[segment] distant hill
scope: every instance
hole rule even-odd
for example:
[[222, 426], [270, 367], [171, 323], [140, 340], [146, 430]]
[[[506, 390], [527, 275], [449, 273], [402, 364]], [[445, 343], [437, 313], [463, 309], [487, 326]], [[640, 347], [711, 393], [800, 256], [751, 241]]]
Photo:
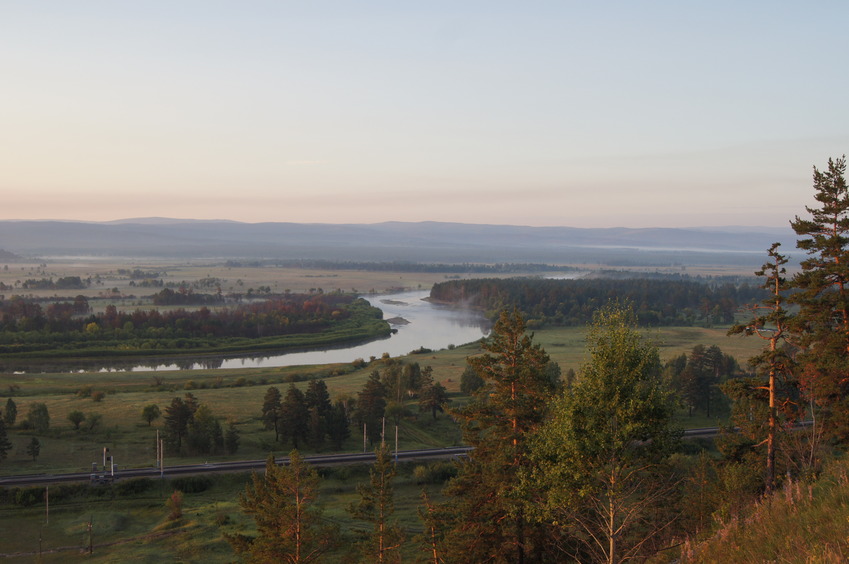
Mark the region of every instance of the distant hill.
[[529, 262], [656, 266], [675, 264], [762, 264], [766, 249], [775, 241], [782, 242], [787, 255], [795, 251], [794, 236], [790, 229], [761, 228], [598, 228], [538, 227], [429, 222], [412, 223], [394, 222], [371, 224], [244, 223], [221, 220], [187, 220], [160, 218], [145, 218], [105, 222], [35, 221], [0, 221], [0, 247], [28, 257], [55, 257], [86, 256], [140, 258], [322, 259], [326, 260], [436, 262]]
[[0, 262], [17, 262], [23, 260], [22, 257], [13, 253], [0, 248]]

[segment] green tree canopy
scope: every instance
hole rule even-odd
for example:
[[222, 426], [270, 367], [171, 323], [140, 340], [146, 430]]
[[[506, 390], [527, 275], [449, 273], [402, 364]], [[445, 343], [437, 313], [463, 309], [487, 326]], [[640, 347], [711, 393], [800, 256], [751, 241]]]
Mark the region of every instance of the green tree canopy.
[[799, 360], [803, 367], [799, 377], [806, 390], [822, 409], [832, 437], [844, 440], [849, 438], [849, 190], [845, 178], [846, 162], [845, 157], [838, 159], [829, 159], [827, 171], [814, 170], [813, 177], [815, 207], [805, 207], [811, 218], [805, 220], [797, 216], [791, 225], [798, 236], [797, 247], [808, 254], [808, 258], [801, 262], [801, 270], [793, 277], [792, 286], [797, 290], [789, 296], [789, 301], [797, 305], [798, 309], [791, 327], [795, 342], [803, 348]]
[[661, 463], [675, 448], [679, 433], [671, 428], [674, 405], [670, 394], [661, 384], [658, 348], [643, 339], [636, 329], [632, 310], [612, 303], [598, 311], [587, 335], [588, 360], [575, 383], [555, 401], [549, 420], [533, 440], [531, 458], [536, 463], [523, 473], [523, 481], [531, 492], [542, 484], [544, 493], [538, 505], [531, 503], [531, 510], [543, 519], [564, 528], [564, 534], [583, 546], [583, 558], [593, 561], [615, 563], [650, 552], [652, 544], [645, 541], [662, 526], [652, 522], [656, 509], [671, 487]]
[[50, 424], [50, 416], [46, 404], [42, 403], [34, 403], [30, 405], [27, 415], [27, 424], [37, 432], [41, 434], [46, 432], [49, 428]]
[[160, 408], [155, 404], [149, 404], [142, 409], [141, 416], [143, 420], [147, 422], [148, 426], [151, 426], [152, 422], [160, 417], [161, 413]]
[[67, 417], [68, 421], [72, 424], [75, 430], [79, 429], [81, 423], [85, 421], [86, 416], [83, 412], [78, 410], [74, 410], [69, 413]]

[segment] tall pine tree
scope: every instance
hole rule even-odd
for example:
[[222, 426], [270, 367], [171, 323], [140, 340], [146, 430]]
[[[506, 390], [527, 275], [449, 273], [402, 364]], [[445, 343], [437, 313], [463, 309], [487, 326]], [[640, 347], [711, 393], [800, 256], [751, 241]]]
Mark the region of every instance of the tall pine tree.
[[793, 277], [793, 287], [798, 290], [790, 296], [790, 301], [798, 306], [798, 312], [794, 317], [793, 329], [795, 340], [803, 349], [799, 359], [803, 368], [799, 376], [806, 390], [823, 410], [826, 425], [831, 435], [838, 440], [849, 440], [849, 247], [849, 192], [845, 178], [846, 162], [845, 157], [834, 160], [829, 158], [827, 171], [814, 170], [813, 177], [814, 197], [819, 205], [815, 207], [806, 207], [811, 219], [795, 218], [791, 225], [798, 236], [797, 247], [808, 253], [808, 258], [801, 262], [801, 271]]
[[[758, 304], [753, 304], [747, 307], [752, 316], [748, 323], [735, 325], [729, 330], [729, 334], [755, 335], [765, 341], [765, 348], [761, 353], [749, 360], [749, 364], [760, 372], [753, 382], [743, 379], [728, 382], [724, 389], [730, 396], [745, 396], [746, 402], [736, 401], [733, 413], [736, 426], [748, 431], [757, 439], [765, 434], [766, 458], [765, 486], [767, 491], [772, 491], [776, 479], [775, 461], [781, 422], [779, 410], [779, 400], [785, 407], [791, 405], [789, 394], [784, 393], [780, 398], [780, 382], [791, 382], [793, 374], [793, 361], [784, 345], [788, 335], [790, 316], [784, 305], [788, 288], [785, 265], [789, 260], [778, 251], [780, 244], [775, 242], [768, 251], [769, 261], [755, 274], [763, 278], [763, 288], [769, 292], [768, 297]], [[752, 421], [752, 409], [747, 409], [742, 413], [740, 408], [744, 406], [748, 408], [751, 402], [764, 395], [765, 391], [768, 405], [766, 420]], [[785, 416], [789, 412], [782, 410]], [[765, 433], [760, 432], [765, 428]]]
[[550, 545], [545, 526], [529, 520], [518, 482], [519, 471], [528, 466], [528, 438], [543, 422], [547, 403], [555, 393], [552, 383], [545, 370], [550, 357], [525, 332], [525, 323], [519, 312], [515, 310], [511, 313], [503, 312], [483, 346], [485, 354], [469, 359], [470, 366], [485, 384], [475, 392], [473, 401], [454, 413], [461, 421], [464, 441], [474, 448], [467, 461], [461, 462], [458, 475], [445, 489], [448, 496], [447, 506], [440, 509], [445, 518], [444, 536], [447, 560], [454, 562], [505, 562], [516, 563], [545, 561], [546, 551]]
[[265, 429], [269, 430], [273, 429], [275, 433], [275, 442], [279, 441], [280, 433], [280, 421], [281, 393], [277, 387], [269, 387], [264, 395], [262, 409], [262, 419]]

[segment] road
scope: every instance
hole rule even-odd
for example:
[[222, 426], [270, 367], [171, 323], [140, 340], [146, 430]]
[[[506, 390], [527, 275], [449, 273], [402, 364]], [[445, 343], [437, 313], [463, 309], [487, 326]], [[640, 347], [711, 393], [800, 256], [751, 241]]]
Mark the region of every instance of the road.
[[[211, 473], [243, 472], [265, 468], [266, 459], [223, 462], [213, 462], [201, 464], [165, 466], [162, 472], [157, 468], [121, 468], [114, 476], [121, 479], [144, 477], [153, 477]], [[66, 482], [91, 482], [92, 471], [76, 473], [0, 476], [0, 487], [41, 485]], [[470, 447], [446, 447], [442, 448], [399, 451], [397, 455], [397, 461], [427, 460], [453, 458], [465, 455], [470, 451]], [[338, 465], [371, 463], [375, 458], [373, 452], [303, 456], [303, 460], [317, 467]], [[288, 457], [276, 457], [275, 462], [279, 464], [288, 464]]]
[[[211, 473], [243, 472], [265, 468], [265, 459], [185, 465], [165, 466], [163, 473], [157, 468], [122, 468], [116, 473], [115, 478], [153, 477]], [[66, 482], [91, 482], [92, 471], [79, 473], [0, 476], [0, 487], [19, 486], [26, 486]], [[396, 456], [398, 461], [449, 459], [466, 455], [471, 451], [471, 447], [446, 447], [442, 448], [399, 451]], [[374, 459], [373, 452], [338, 454], [303, 456], [304, 460], [317, 467], [339, 465], [371, 463]], [[684, 438], [706, 438], [718, 435], [721, 429], [717, 427], [684, 430]], [[288, 464], [288, 457], [279, 457], [274, 460], [279, 464]], [[806, 421], [797, 423], [797, 427], [808, 427], [812, 422]]]

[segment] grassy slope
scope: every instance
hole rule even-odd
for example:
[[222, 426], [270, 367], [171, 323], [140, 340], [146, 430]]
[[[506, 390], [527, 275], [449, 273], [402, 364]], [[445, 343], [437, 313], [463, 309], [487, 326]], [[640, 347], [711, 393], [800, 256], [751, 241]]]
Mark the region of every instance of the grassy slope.
[[709, 538], [700, 542], [688, 541], [682, 548], [680, 562], [685, 563], [741, 563], [764, 562], [811, 563], [843, 563], [849, 561], [849, 476], [849, 460], [843, 458], [828, 465], [819, 479], [813, 484], [795, 482], [787, 484], [784, 489], [750, 507], [744, 515], [726, 522], [718, 523]]

